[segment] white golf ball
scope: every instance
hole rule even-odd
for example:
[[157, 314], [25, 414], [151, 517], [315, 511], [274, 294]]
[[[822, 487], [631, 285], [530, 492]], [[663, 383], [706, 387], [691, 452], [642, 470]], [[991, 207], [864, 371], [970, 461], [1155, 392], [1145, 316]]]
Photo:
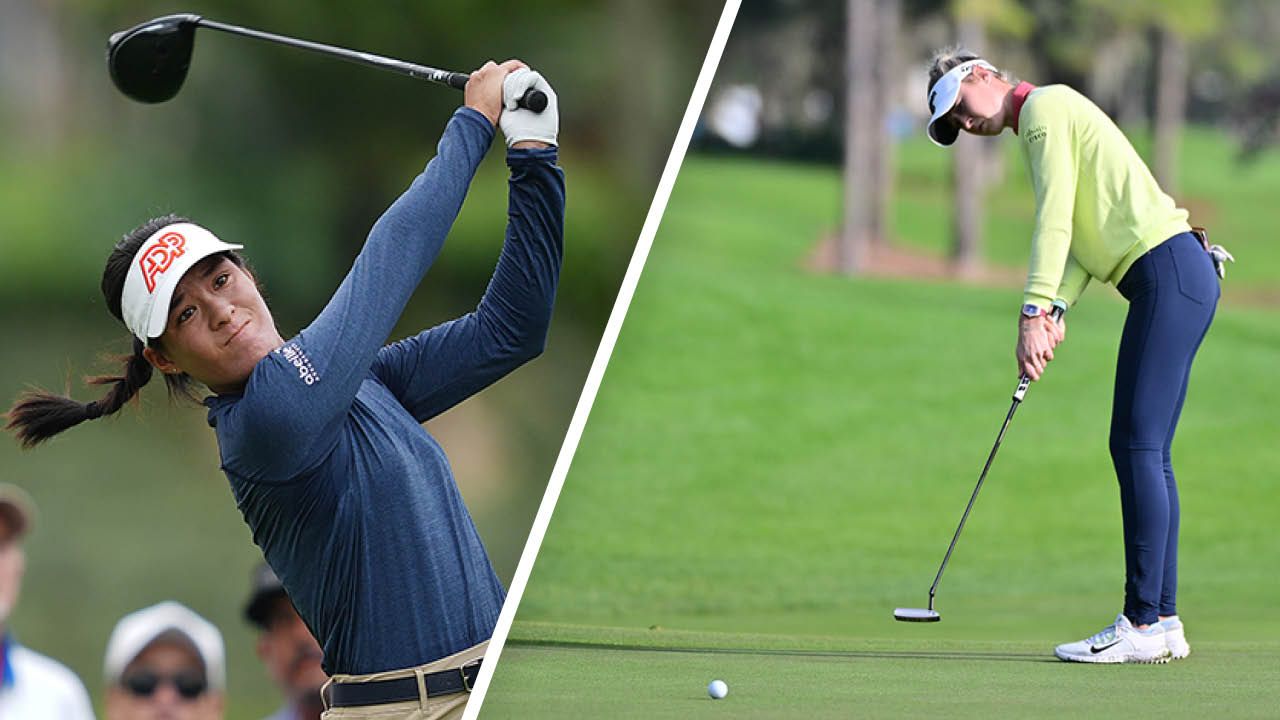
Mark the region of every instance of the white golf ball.
[[714, 699], [722, 699], [728, 694], [728, 686], [723, 680], [713, 680], [708, 686], [707, 691], [710, 697]]

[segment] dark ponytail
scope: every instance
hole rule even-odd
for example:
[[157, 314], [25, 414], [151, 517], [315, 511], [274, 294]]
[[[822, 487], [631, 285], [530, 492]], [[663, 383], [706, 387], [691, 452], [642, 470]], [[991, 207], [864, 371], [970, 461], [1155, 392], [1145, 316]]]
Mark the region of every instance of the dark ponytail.
[[[143, 354], [146, 344], [133, 337], [132, 353], [114, 358], [124, 365], [119, 374], [89, 377], [85, 379], [88, 384], [111, 386], [105, 396], [93, 402], [81, 403], [67, 396], [37, 389], [22, 393], [7, 415], [6, 429], [13, 431], [24, 448], [31, 448], [80, 423], [116, 413], [146, 385], [153, 373], [153, 368]], [[141, 245], [153, 234], [167, 225], [191, 221], [171, 214], [153, 219], [130, 232], [114, 247], [104, 270], [101, 287], [109, 312], [123, 323], [122, 293], [129, 266]], [[164, 375], [170, 395], [196, 399], [191, 378], [184, 374]], [[232, 260], [242, 265], [241, 259], [233, 254]], [[153, 340], [148, 344], [158, 348], [158, 342]]]
[[61, 432], [85, 421], [113, 414], [121, 409], [151, 378], [153, 368], [143, 355], [144, 344], [135, 338], [133, 342], [133, 354], [118, 357], [124, 364], [121, 374], [90, 377], [85, 380], [90, 384], [112, 386], [106, 395], [99, 400], [87, 403], [81, 403], [69, 397], [37, 389], [22, 394], [9, 412], [6, 428], [13, 431], [24, 448], [31, 448]]

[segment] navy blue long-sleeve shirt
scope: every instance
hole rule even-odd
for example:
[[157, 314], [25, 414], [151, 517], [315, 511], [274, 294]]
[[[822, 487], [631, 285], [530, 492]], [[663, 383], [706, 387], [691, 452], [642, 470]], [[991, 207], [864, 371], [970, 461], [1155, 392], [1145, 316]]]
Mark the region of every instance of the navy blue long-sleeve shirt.
[[311, 325], [257, 363], [242, 393], [207, 398], [209, 424], [215, 428], [223, 467], [243, 517], [299, 612], [322, 645], [328, 673], [362, 674], [421, 665], [489, 639], [505, 596], [454, 481], [445, 453], [420, 424], [459, 403], [541, 352], [549, 325], [562, 255], [564, 183], [555, 148], [508, 150], [510, 173], [507, 237], [492, 278], [476, 311], [390, 345], [383, 346], [410, 297], [439, 252], [495, 131], [487, 118], [467, 107], [453, 115], [427, 168], [376, 223], [354, 265], [329, 303]]

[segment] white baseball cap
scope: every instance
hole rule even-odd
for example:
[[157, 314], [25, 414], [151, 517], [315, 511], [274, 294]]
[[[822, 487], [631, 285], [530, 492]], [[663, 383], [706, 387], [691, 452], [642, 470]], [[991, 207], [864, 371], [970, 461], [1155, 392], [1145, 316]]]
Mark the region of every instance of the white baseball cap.
[[108, 642], [104, 666], [104, 674], [108, 685], [113, 685], [119, 681], [124, 671], [145, 649], [162, 636], [173, 633], [190, 642], [202, 660], [207, 681], [210, 687], [217, 690], [225, 690], [225, 654], [222, 636], [215, 626], [185, 606], [173, 601], [165, 601], [124, 616], [116, 625]]
[[928, 103], [931, 115], [927, 130], [928, 135], [935, 144], [941, 147], [949, 146], [957, 140], [959, 129], [949, 122], [938, 122], [954, 108], [958, 101], [962, 82], [979, 66], [998, 73], [997, 69], [982, 59], [974, 59], [962, 63], [948, 71], [933, 85], [928, 94]]
[[122, 292], [121, 305], [123, 320], [130, 331], [144, 343], [163, 334], [175, 288], [188, 270], [201, 260], [213, 254], [240, 249], [241, 245], [224, 243], [208, 230], [195, 224], [183, 222], [167, 225], [154, 233], [142, 244], [131, 262]]

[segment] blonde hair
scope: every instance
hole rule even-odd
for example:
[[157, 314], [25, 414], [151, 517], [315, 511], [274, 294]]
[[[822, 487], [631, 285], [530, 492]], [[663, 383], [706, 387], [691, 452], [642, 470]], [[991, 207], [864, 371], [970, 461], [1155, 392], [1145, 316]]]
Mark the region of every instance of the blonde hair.
[[[945, 73], [965, 62], [976, 59], [985, 59], [975, 52], [960, 45], [951, 45], [935, 52], [930, 62], [928, 91], [932, 91], [933, 87]], [[1007, 70], [998, 69], [995, 74], [1010, 85], [1018, 85], [1019, 79]]]

